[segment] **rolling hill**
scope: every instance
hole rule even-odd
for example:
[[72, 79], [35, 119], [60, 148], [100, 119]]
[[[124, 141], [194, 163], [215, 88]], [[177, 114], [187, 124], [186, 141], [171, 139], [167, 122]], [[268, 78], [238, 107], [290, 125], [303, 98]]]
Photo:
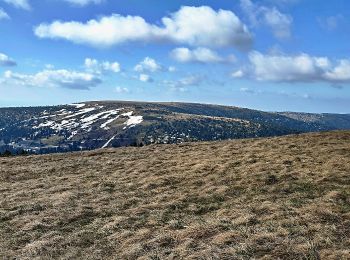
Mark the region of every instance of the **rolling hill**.
[[350, 131], [334, 131], [281, 137], [149, 146], [99, 150], [73, 153], [0, 158], [0, 259], [350, 259]]
[[43, 153], [88, 150], [105, 147], [138, 146], [163, 143], [181, 143], [191, 141], [206, 141], [258, 137], [279, 136], [288, 134], [345, 129], [350, 129], [350, 115], [290, 113], [271, 113], [235, 107], [202, 104], [182, 103], [149, 103], [141, 102], [103, 101], [57, 106], [39, 107], [0, 108], [0, 152], [7, 150], [14, 152], [25, 150], [35, 153]]

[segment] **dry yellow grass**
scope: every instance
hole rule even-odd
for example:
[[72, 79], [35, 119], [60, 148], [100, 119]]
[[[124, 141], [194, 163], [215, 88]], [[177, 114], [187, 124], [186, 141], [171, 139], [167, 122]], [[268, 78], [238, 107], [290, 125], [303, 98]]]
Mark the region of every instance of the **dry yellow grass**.
[[331, 132], [273, 138], [197, 143], [177, 145], [163, 145], [134, 148], [109, 149], [80, 153], [8, 158], [0, 158], [0, 258], [9, 259], [137, 259], [341, 259], [350, 259], [350, 132]]

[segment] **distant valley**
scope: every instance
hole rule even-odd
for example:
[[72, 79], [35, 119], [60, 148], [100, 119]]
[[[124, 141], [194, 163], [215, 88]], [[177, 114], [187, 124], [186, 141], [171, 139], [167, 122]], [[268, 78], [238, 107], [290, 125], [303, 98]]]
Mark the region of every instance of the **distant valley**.
[[0, 108], [0, 152], [7, 150], [14, 152], [27, 151], [31, 153], [47, 153], [77, 151], [111, 147], [136, 146], [142, 146], [152, 144], [192, 142], [258, 137], [280, 136], [290, 134], [346, 129], [350, 129], [350, 114], [314, 114], [286, 112], [282, 113], [273, 113], [234, 107], [202, 104], [184, 103], [148, 103], [144, 102], [102, 101], [57, 106], [35, 107]]

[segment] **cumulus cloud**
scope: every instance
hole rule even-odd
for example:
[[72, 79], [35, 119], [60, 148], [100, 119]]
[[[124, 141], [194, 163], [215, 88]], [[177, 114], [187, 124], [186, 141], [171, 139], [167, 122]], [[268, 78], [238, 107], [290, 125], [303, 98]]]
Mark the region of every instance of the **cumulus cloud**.
[[91, 4], [99, 4], [105, 1], [103, 0], [62, 0], [66, 2], [67, 2], [76, 6], [85, 6]]
[[180, 85], [185, 86], [197, 86], [203, 81], [203, 77], [196, 75], [191, 75], [193, 76], [186, 77], [182, 79], [179, 80]]
[[25, 9], [26, 10], [30, 10], [31, 8], [28, 0], [2, 0], [5, 2], [12, 5], [17, 8]]
[[311, 99], [312, 97], [307, 93], [299, 94], [301, 93], [292, 92], [280, 91], [274, 92], [276, 91], [270, 91], [258, 89], [254, 89], [245, 87], [239, 89], [239, 91], [247, 94], [254, 95], [277, 95], [287, 97], [296, 98]]
[[118, 86], [118, 87], [115, 88], [114, 92], [119, 93], [129, 93], [130, 92], [128, 88]]
[[6, 55], [2, 53], [0, 53], [0, 66], [15, 66], [17, 65], [15, 61]]
[[346, 82], [350, 82], [350, 60], [342, 59], [344, 60], [340, 60], [337, 65], [330, 70], [325, 73], [324, 76], [327, 80], [333, 81]]
[[177, 48], [171, 51], [170, 56], [175, 60], [179, 62], [186, 63], [194, 62], [205, 63], [214, 63], [223, 62], [226, 60], [225, 59], [219, 56], [216, 52], [211, 50], [207, 48], [200, 47], [195, 49], [191, 50], [187, 48]]
[[187, 87], [194, 86], [198, 86], [202, 83], [204, 79], [202, 76], [198, 75], [192, 75], [176, 80], [164, 80], [162, 84], [172, 89], [181, 91], [185, 91]]
[[134, 70], [138, 72], [155, 72], [160, 71], [164, 69], [162, 65], [161, 65], [155, 60], [149, 57], [146, 57], [146, 58], [134, 67]]
[[264, 19], [266, 24], [270, 27], [271, 27], [275, 36], [276, 37], [281, 39], [285, 38], [289, 38], [291, 35], [291, 27], [293, 20], [289, 15], [284, 14], [280, 12], [275, 8], [271, 8], [273, 9], [267, 9], [264, 13]]
[[103, 82], [99, 77], [92, 74], [80, 72], [64, 70], [44, 70], [35, 74], [26, 74], [14, 73], [11, 71], [6, 71], [4, 74], [4, 79], [7, 83], [31, 87], [60, 87], [65, 88], [86, 90], [96, 86]]
[[1, 8], [0, 9], [0, 20], [3, 20], [10, 19], [9, 15]]
[[260, 6], [254, 3], [250, 0], [241, 0], [241, 7], [242, 9], [248, 17], [252, 25], [255, 26], [262, 24], [270, 27], [275, 37], [280, 39], [289, 38], [291, 35], [291, 27], [293, 22], [293, 18], [289, 15], [282, 13], [275, 7], [270, 8], [265, 6]]
[[139, 80], [143, 82], [153, 82], [153, 79], [149, 76], [151, 75], [145, 74], [140, 74], [139, 76]]
[[244, 87], [243, 87], [238, 91], [246, 93], [253, 94], [261, 93], [261, 90], [259, 90], [257, 91], [250, 88]]
[[252, 37], [247, 28], [233, 12], [226, 10], [220, 10], [216, 11], [207, 6], [196, 7], [184, 6], [174, 13], [161, 19], [161, 25], [153, 24], [146, 22], [145, 19], [139, 16], [122, 16], [118, 14], [114, 14], [110, 16], [105, 16], [97, 20], [93, 19], [84, 23], [76, 21], [65, 22], [55, 21], [50, 24], [41, 24], [34, 29], [35, 34], [40, 38], [63, 39], [80, 44], [86, 44], [98, 47], [106, 47], [131, 42], [170, 42], [178, 44], [186, 44], [194, 46], [217, 47], [235, 47], [241, 49], [249, 49], [252, 42]]
[[236, 78], [240, 78], [244, 77], [244, 73], [243, 70], [239, 69], [241, 70], [237, 70], [232, 73], [231, 72], [231, 77]]
[[195, 7], [184, 6], [177, 12], [168, 17], [163, 18], [162, 21], [165, 26], [163, 33], [172, 40], [179, 43], [184, 43], [196, 46], [211, 46], [216, 47], [233, 46], [245, 49], [250, 46], [252, 39], [250, 34], [247, 28], [233, 12], [226, 10], [222, 10], [216, 11], [207, 6]]
[[252, 66], [254, 76], [257, 80], [266, 81], [294, 82], [328, 81], [333, 83], [340, 82], [350, 82], [350, 60], [344, 59], [339, 61], [333, 62], [327, 57], [314, 57], [304, 53], [299, 55], [292, 56], [284, 55], [265, 55], [255, 51], [249, 54], [249, 59]]
[[49, 70], [52, 70], [56, 67], [54, 65], [50, 64], [45, 64], [45, 68]]
[[[61, 0], [63, 1], [71, 4], [75, 6], [82, 7], [91, 4], [100, 4], [104, 2], [106, 0]], [[32, 9], [31, 8], [29, 1], [30, 0], [1, 0], [3, 1], [14, 6], [14, 7], [23, 9], [28, 10]], [[1, 10], [0, 12], [1, 14]]]
[[98, 74], [103, 74], [107, 72], [112, 72], [117, 73], [121, 71], [120, 64], [117, 62], [111, 62], [107, 61], [99, 62], [98, 60], [89, 58], [86, 58], [84, 64], [85, 67], [88, 72]]
[[253, 52], [249, 55], [249, 59], [252, 64], [254, 68], [254, 74], [258, 80], [283, 81], [311, 81], [316, 79], [317, 75], [320, 70], [316, 63], [315, 59], [306, 54], [302, 54], [297, 56], [276, 56], [264, 55], [258, 52]]
[[176, 67], [172, 66], [171, 65], [168, 69], [169, 72], [175, 72], [176, 71]]

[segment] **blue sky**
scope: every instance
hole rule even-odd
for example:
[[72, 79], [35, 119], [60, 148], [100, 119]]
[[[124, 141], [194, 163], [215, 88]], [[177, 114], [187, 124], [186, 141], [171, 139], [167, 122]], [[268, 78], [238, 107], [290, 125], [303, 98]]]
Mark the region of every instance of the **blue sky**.
[[294, 111], [350, 113], [350, 2], [346, 0], [322, 1], [282, 0], [198, 1], [130, 0], [126, 1], [110, 0], [0, 0], [0, 106], [22, 106], [62, 104], [90, 100], [181, 101], [223, 104], [272, 111]]

